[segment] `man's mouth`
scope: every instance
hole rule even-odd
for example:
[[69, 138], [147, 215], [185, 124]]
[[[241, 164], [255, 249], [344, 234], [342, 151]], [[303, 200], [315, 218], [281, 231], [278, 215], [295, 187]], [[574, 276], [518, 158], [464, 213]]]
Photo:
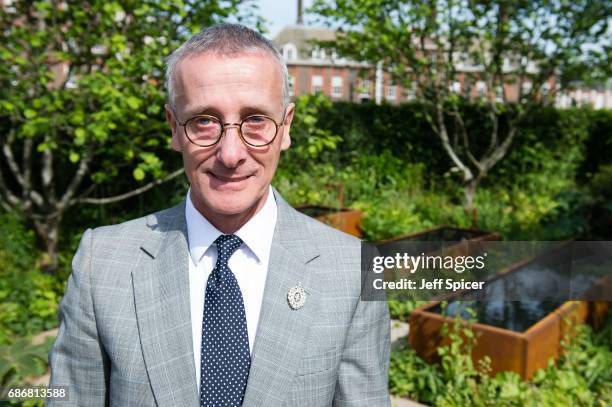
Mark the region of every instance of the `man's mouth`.
[[238, 182], [243, 181], [251, 177], [251, 175], [239, 176], [224, 176], [208, 171], [209, 174], [215, 178], [223, 182]]

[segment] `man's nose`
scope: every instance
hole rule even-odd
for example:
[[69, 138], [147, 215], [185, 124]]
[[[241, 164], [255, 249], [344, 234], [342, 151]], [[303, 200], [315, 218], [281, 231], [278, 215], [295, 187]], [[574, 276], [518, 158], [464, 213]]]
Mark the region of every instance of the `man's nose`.
[[240, 163], [246, 159], [247, 152], [247, 148], [240, 135], [240, 126], [236, 124], [229, 124], [224, 126], [224, 132], [219, 143], [217, 154], [217, 159], [225, 166], [229, 168], [236, 168]]

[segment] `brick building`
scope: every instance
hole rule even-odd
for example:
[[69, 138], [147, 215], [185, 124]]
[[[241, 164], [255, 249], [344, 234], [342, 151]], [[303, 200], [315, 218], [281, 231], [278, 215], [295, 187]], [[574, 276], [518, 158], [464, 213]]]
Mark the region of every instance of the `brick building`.
[[284, 59], [288, 67], [291, 95], [296, 96], [312, 93], [321, 92], [332, 99], [359, 102], [376, 98], [376, 89], [379, 84], [371, 79], [375, 74], [375, 70], [370, 64], [341, 58], [333, 52], [321, 49], [311, 44], [310, 41], [317, 40], [329, 41], [335, 39], [335, 31], [322, 28], [313, 28], [302, 25], [284, 27], [273, 40]]
[[[343, 100], [355, 102], [372, 101], [378, 103], [385, 102], [397, 104], [415, 99], [414, 88], [406, 88], [394, 83], [390, 75], [377, 66], [369, 63], [342, 58], [333, 51], [320, 49], [311, 41], [333, 41], [335, 37], [335, 30], [311, 27], [301, 24], [285, 27], [272, 39], [288, 66], [291, 96], [321, 92], [333, 100]], [[505, 100], [511, 102], [517, 101], [521, 90], [523, 95], [531, 89], [531, 84], [528, 80], [523, 82], [511, 81], [495, 89], [488, 89], [486, 83], [477, 79], [479, 67], [464, 61], [456, 64], [457, 78], [451, 85], [451, 91], [473, 98], [486, 96], [501, 102]], [[555, 99], [556, 106], [563, 108], [575, 105], [590, 105], [595, 108], [612, 108], [612, 87], [608, 84], [597, 88], [577, 88], [561, 93], [557, 93]], [[555, 77], [551, 77], [540, 92], [545, 95], [556, 87]], [[515, 67], [511, 61], [504, 61], [504, 71], [510, 76]]]

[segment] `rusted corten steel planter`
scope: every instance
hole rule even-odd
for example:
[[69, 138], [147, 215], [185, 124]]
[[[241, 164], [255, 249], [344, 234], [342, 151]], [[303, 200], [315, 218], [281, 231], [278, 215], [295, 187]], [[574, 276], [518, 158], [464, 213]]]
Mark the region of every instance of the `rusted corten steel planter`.
[[362, 211], [344, 208], [335, 208], [313, 205], [302, 206], [296, 207], [297, 210], [320, 221], [344, 232], [360, 238], [363, 236], [361, 229]]
[[[603, 321], [608, 310], [609, 302], [603, 301], [569, 301], [557, 304], [550, 303], [551, 312], [524, 329], [512, 330], [478, 322], [472, 324], [472, 329], [477, 339], [477, 343], [472, 352], [474, 362], [488, 355], [491, 360], [491, 375], [504, 371], [514, 371], [524, 379], [531, 379], [535, 371], [548, 365], [550, 358], [556, 359], [563, 350], [561, 342], [567, 335], [570, 339], [574, 333], [573, 329], [578, 323], [587, 322], [596, 327]], [[410, 327], [409, 342], [418, 354], [431, 363], [438, 362], [437, 347], [448, 345], [448, 339], [441, 336], [441, 328], [444, 322], [452, 323], [452, 318], [439, 314], [439, 301], [431, 301], [412, 312], [409, 318]], [[535, 262], [538, 258], [519, 261], [502, 271], [494, 278], [502, 278], [510, 273], [514, 273]], [[584, 298], [597, 298], [597, 291], [610, 289], [612, 282], [609, 278], [602, 278], [589, 289], [591, 294]], [[461, 298], [461, 292], [448, 297], [448, 301]], [[513, 306], [521, 302], [504, 302]]]
[[[589, 301], [589, 311], [587, 319], [587, 323], [596, 329], [600, 328], [605, 323], [607, 315], [612, 304], [610, 301], [603, 301]], [[595, 298], [602, 299], [607, 297], [606, 293], [612, 292], [612, 277], [607, 277], [601, 279], [598, 283], [589, 290], [588, 296], [591, 298]]]
[[[475, 362], [487, 355], [491, 358], [491, 375], [503, 371], [513, 371], [517, 373], [524, 379], [530, 379], [537, 369], [546, 367], [550, 358], [557, 358], [562, 350], [561, 341], [567, 333], [571, 334], [571, 327], [586, 320], [592, 304], [584, 301], [573, 301], [565, 303], [532, 326], [524, 332], [517, 332], [480, 323], [473, 323], [472, 329], [477, 339], [477, 343], [472, 352], [472, 358]], [[431, 311], [440, 302], [434, 301], [410, 313], [410, 321], [409, 342], [418, 354], [430, 363], [438, 362], [437, 348], [448, 344], [448, 340], [440, 335], [440, 330], [445, 320], [451, 324], [452, 319]]]

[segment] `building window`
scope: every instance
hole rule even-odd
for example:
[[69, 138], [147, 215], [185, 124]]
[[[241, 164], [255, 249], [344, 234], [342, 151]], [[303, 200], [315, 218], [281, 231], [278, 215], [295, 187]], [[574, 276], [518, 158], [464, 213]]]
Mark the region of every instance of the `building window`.
[[503, 85], [498, 85], [496, 88], [496, 101], [499, 102], [504, 102], [504, 90]]
[[289, 96], [294, 96], [295, 94], [295, 77], [292, 76], [288, 76], [288, 90]]
[[325, 59], [326, 53], [324, 49], [320, 49], [319, 47], [316, 47], [312, 49], [311, 54], [311, 58], [314, 59], [320, 60]]
[[283, 58], [288, 61], [297, 59], [297, 50], [296, 46], [290, 43], [283, 45], [282, 52]]
[[454, 81], [451, 85], [451, 91], [455, 93], [460, 94], [461, 92], [461, 82], [457, 81]]
[[467, 98], [471, 100], [473, 91], [473, 83], [471, 79], [470, 78], [466, 78], [464, 81], [464, 94]]
[[312, 93], [322, 92], [323, 88], [323, 77], [319, 75], [313, 75], [311, 79], [311, 83]]
[[593, 108], [596, 109], [601, 109], [605, 108], [605, 95], [601, 93], [597, 93], [594, 98], [593, 103]]
[[370, 79], [364, 78], [360, 80], [359, 92], [358, 97], [361, 102], [365, 102], [370, 100], [370, 90], [371, 84]]
[[369, 96], [370, 90], [370, 80], [366, 78], [362, 79], [361, 78], [360, 94]]
[[522, 82], [521, 94], [522, 92], [523, 97], [527, 96], [531, 91], [532, 86], [531, 82], [524, 82], [523, 84]]
[[415, 100], [416, 98], [416, 83], [414, 82], [412, 82], [406, 91], [407, 96], [407, 100]]
[[338, 76], [334, 76], [332, 79], [332, 89], [331, 96], [334, 97], [342, 97], [343, 93], [343, 81], [342, 77]]
[[13, 5], [14, 1], [12, 0], [5, 0], [4, 2], [0, 1], [0, 8], [1, 8], [5, 9], [3, 10], [10, 13], [15, 13], [17, 10], [15, 6]]
[[481, 81], [477, 81], [476, 86], [477, 95], [480, 97], [485, 97], [487, 92], [487, 87], [485, 82]]
[[396, 85], [391, 80], [387, 86], [387, 91], [386, 98], [390, 100], [395, 100], [396, 98], [396, 91], [397, 93]]

